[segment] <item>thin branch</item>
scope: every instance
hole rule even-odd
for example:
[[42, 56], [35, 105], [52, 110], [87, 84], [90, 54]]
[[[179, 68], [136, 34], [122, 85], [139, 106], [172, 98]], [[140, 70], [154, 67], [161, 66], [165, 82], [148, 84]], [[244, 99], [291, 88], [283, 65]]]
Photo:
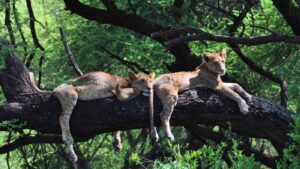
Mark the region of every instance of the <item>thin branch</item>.
[[273, 74], [267, 71], [253, 62], [251, 59], [244, 55], [239, 46], [234, 44], [229, 44], [235, 52], [240, 58], [242, 60], [253, 70], [261, 75], [265, 77], [271, 81], [276, 83], [279, 84], [281, 89], [280, 94], [281, 102], [280, 104], [285, 107], [287, 107], [288, 96], [287, 95], [287, 84], [285, 80], [283, 78]]
[[[165, 46], [171, 47], [177, 44], [183, 43], [187, 43], [193, 41], [206, 40], [218, 42], [222, 42], [234, 44], [242, 44], [251, 46], [254, 45], [264, 44], [274, 42], [282, 42], [294, 44], [300, 44], [300, 36], [277, 35], [273, 34], [274, 35], [268, 35], [256, 37], [234, 37], [223, 35], [215, 35], [205, 32], [201, 31], [201, 33], [193, 33], [198, 30], [194, 30], [190, 33], [192, 33], [182, 37], [175, 38], [171, 40], [165, 42]], [[169, 30], [165, 32], [157, 32], [153, 34], [153, 37], [168, 37]], [[188, 29], [180, 32], [180, 34], [185, 33], [189, 33]], [[173, 29], [172, 31], [169, 32], [173, 32]]]
[[277, 36], [278, 33], [274, 31], [271, 30], [271, 29], [261, 26], [256, 25], [252, 25], [251, 27], [260, 29], [265, 30], [272, 34], [276, 34]]
[[96, 154], [103, 145], [105, 141], [108, 136], [108, 134], [105, 134], [102, 140], [98, 145], [95, 149], [94, 147], [94, 152], [92, 152], [90, 156], [88, 157], [91, 161], [95, 156]]
[[108, 10], [117, 10], [117, 8], [113, 0], [101, 0], [104, 5], [107, 9]]
[[222, 13], [232, 18], [233, 18], [237, 17], [233, 14], [227, 11], [220, 7], [219, 2], [218, 0], [218, 6], [216, 7], [212, 5], [205, 0], [203, 0], [204, 4], [209, 7]]
[[16, 4], [16, 0], [13, 0], [13, 11], [15, 23], [17, 27], [18, 31], [20, 34], [23, 44], [23, 46], [22, 44], [25, 53], [25, 57], [27, 54], [27, 44], [24, 34], [22, 30], [21, 25], [19, 21], [18, 13], [16, 7], [15, 2]]
[[[217, 144], [221, 143], [222, 142], [227, 142], [228, 140], [228, 138], [223, 134], [225, 133], [218, 132], [218, 133], [213, 131], [212, 128], [199, 125], [189, 125], [184, 127], [193, 135], [197, 137], [202, 137], [207, 138], [204, 140], [211, 140]], [[255, 159], [259, 161], [265, 165], [269, 167], [274, 168], [276, 165], [276, 159], [277, 161], [278, 157], [269, 157], [262, 153], [243, 143], [241, 143], [240, 145], [239, 143], [238, 149], [242, 150], [243, 152], [246, 156], [250, 156], [253, 154]]]
[[[7, 168], [10, 169], [11, 168], [10, 165], [9, 161], [10, 159], [10, 152], [7, 152], [6, 159]], [[12, 136], [12, 131], [9, 131], [7, 138], [7, 144], [9, 144], [11, 140]]]
[[10, 17], [10, 0], [5, 0], [5, 24], [7, 28], [10, 38], [11, 42], [14, 46], [16, 45], [15, 38], [13, 31], [11, 22]]
[[131, 0], [127, 0], [129, 7], [133, 13], [135, 16], [136, 14], [136, 9], [134, 8], [132, 3]]
[[136, 73], [139, 71], [140, 71], [147, 74], [150, 72], [148, 71], [143, 68], [138, 64], [134, 62], [128, 61], [123, 59], [119, 56], [115, 54], [114, 54], [104, 47], [103, 46], [99, 46], [101, 47], [99, 48], [103, 50], [111, 56], [109, 57], [111, 57], [117, 60], [122, 64], [126, 66]]
[[238, 27], [242, 24], [244, 19], [248, 13], [250, 10], [251, 12], [252, 4], [251, 6], [249, 5], [245, 5], [245, 6], [237, 17], [235, 17], [233, 24], [230, 26], [229, 31], [229, 35], [232, 36], [233, 36], [236, 31], [237, 31]]
[[[40, 135], [32, 136], [28, 136], [26, 135], [21, 137], [17, 139], [13, 142], [7, 144], [0, 147], [0, 154], [6, 153], [14, 150], [18, 148], [22, 147], [26, 145], [32, 144], [36, 144], [53, 143], [57, 143], [62, 144], [63, 142], [60, 135], [41, 134]], [[75, 140], [78, 141], [85, 141], [91, 137], [75, 137]]]
[[41, 55], [39, 62], [39, 68], [38, 83], [38, 88], [41, 88], [41, 84], [42, 74], [42, 66], [44, 62], [44, 58], [45, 59], [44, 55]]
[[123, 167], [124, 169], [127, 168], [131, 168], [129, 162], [129, 158], [132, 153], [136, 150], [139, 142], [144, 140], [145, 141], [147, 139], [148, 133], [146, 129], [142, 129], [140, 132], [139, 136], [132, 142], [132, 145], [128, 151], [127, 149], [127, 152], [124, 158], [124, 167]]
[[[253, 70], [261, 75], [274, 82], [279, 84], [281, 89], [280, 93], [281, 103], [282, 106], [287, 107], [288, 96], [287, 95], [287, 85], [286, 81], [283, 80], [283, 78], [273, 74], [267, 71], [253, 62], [251, 59], [244, 55], [239, 46], [235, 44], [229, 43], [228, 43], [239, 57], [243, 61]], [[234, 21], [233, 25], [229, 28], [229, 34], [230, 36], [234, 36], [234, 34], [237, 30], [239, 26], [243, 21], [243, 20], [248, 12], [251, 11], [252, 5], [253, 4], [248, 4], [250, 5], [246, 5], [244, 9], [240, 14]], [[276, 35], [278, 34], [273, 34]]]
[[40, 50], [44, 51], [44, 49], [42, 45], [40, 44], [36, 33], [35, 24], [36, 19], [35, 18], [31, 3], [31, 0], [26, 0], [27, 7], [30, 18], [30, 29], [33, 40], [35, 47], [40, 49]]
[[77, 63], [69, 46], [66, 39], [64, 31], [62, 27], [59, 28], [59, 29], [62, 41], [64, 45], [65, 50], [67, 54], [69, 61], [69, 62], [74, 69], [78, 76], [84, 75], [83, 74], [79, 67]]
[[29, 68], [35, 55], [36, 51], [36, 49], [33, 49], [30, 53], [26, 61], [26, 67]]

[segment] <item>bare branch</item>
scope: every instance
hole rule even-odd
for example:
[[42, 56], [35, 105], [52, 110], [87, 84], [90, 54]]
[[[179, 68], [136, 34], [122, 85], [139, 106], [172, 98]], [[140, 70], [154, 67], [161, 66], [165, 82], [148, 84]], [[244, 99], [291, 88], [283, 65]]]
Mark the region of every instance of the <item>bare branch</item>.
[[[0, 147], [0, 154], [6, 153], [14, 150], [18, 148], [22, 147], [26, 145], [33, 144], [54, 143], [57, 143], [62, 144], [63, 142], [60, 135], [56, 135], [46, 134], [47, 135], [42, 134], [41, 135], [31, 136], [26, 136], [26, 135], [19, 138], [13, 142], [12, 142]], [[85, 141], [89, 139], [90, 138], [84, 137], [75, 137], [75, 140], [80, 141]]]
[[[245, 56], [238, 45], [230, 43], [228, 43], [242, 60], [253, 70], [261, 75], [274, 82], [279, 84], [281, 89], [280, 93], [281, 103], [282, 106], [287, 107], [288, 96], [287, 95], [287, 85], [286, 81], [283, 80], [283, 78], [273, 74], [267, 71], [253, 62], [252, 60]], [[234, 36], [234, 34], [242, 23], [244, 18], [245, 18], [247, 13], [252, 10], [251, 9], [252, 5], [250, 4], [251, 5], [246, 5], [245, 7], [240, 14], [234, 21], [233, 25], [229, 28], [229, 32], [230, 36]], [[278, 34], [273, 34], [276, 35]]]
[[222, 13], [229, 16], [229, 17], [233, 18], [237, 17], [235, 15], [230, 12], [225, 10], [226, 9], [221, 8], [219, 4], [219, 0], [218, 3], [217, 7], [211, 4], [205, 0], [203, 0], [204, 4], [209, 7]]
[[24, 34], [21, 27], [21, 23], [20, 25], [18, 14], [15, 3], [16, 3], [16, 0], [13, 0], [13, 11], [15, 23], [17, 27], [19, 33], [21, 37], [23, 44], [22, 44], [25, 54], [26, 57], [27, 53], [27, 44], [26, 40], [24, 36]]
[[[175, 38], [171, 40], [165, 42], [165, 46], [171, 47], [177, 44], [190, 42], [193, 41], [205, 40], [235, 44], [242, 44], [251, 46], [254, 45], [264, 44], [274, 42], [282, 42], [294, 44], [300, 44], [300, 36], [277, 35], [275, 34], [256, 37], [232, 37], [224, 35], [213, 35], [209, 33], [189, 28], [190, 29], [179, 31], [178, 30], [178, 34], [180, 34], [193, 33], [182, 37]], [[157, 32], [151, 35], [154, 37], [158, 37], [158, 36], [163, 38], [168, 37], [169, 33], [169, 32], [173, 35], [174, 30], [171, 31]], [[200, 33], [195, 33], [195, 32], [199, 32]]]
[[278, 34], [278, 33], [273, 31], [270, 29], [266, 27], [256, 25], [252, 25], [251, 27], [256, 28], [263, 30], [265, 30], [272, 34]]
[[104, 47], [103, 46], [99, 46], [101, 47], [99, 48], [103, 50], [111, 56], [109, 57], [111, 57], [117, 60], [122, 64], [126, 66], [136, 73], [138, 73], [138, 71], [140, 71], [147, 74], [150, 72], [146, 70], [136, 63], [134, 62], [128, 61], [123, 59], [119, 56], [115, 54], [114, 54]]
[[12, 27], [10, 17], [10, 0], [5, 0], [5, 24], [7, 28], [10, 38], [11, 42], [14, 46], [16, 45], [15, 42], [15, 38]]
[[251, 69], [275, 83], [279, 84], [281, 89], [280, 93], [281, 103], [282, 106], [287, 107], [288, 96], [287, 95], [287, 84], [285, 80], [283, 78], [273, 74], [267, 71], [253, 62], [253, 61], [243, 54], [243, 53], [238, 45], [233, 44], [229, 44], [236, 53]]
[[42, 66], [44, 62], [45, 57], [42, 55], [41, 56], [39, 62], [39, 67], [38, 82], [38, 86], [36, 87], [40, 88], [41, 86], [42, 72]]
[[132, 3], [131, 0], [127, 0], [129, 7], [133, 13], [134, 14], [136, 15], [136, 9], [134, 8]]
[[79, 76], [83, 75], [83, 74], [79, 67], [77, 63], [69, 46], [66, 39], [64, 31], [62, 27], [59, 28], [59, 29], [62, 41], [63, 41], [64, 47], [68, 57], [69, 61], [69, 62], [77, 74]]
[[35, 24], [36, 19], [35, 18], [31, 3], [31, 0], [26, 0], [27, 7], [30, 18], [30, 27], [31, 33], [35, 47], [40, 49], [40, 50], [44, 51], [44, 49], [41, 44], [40, 44], [36, 33]]

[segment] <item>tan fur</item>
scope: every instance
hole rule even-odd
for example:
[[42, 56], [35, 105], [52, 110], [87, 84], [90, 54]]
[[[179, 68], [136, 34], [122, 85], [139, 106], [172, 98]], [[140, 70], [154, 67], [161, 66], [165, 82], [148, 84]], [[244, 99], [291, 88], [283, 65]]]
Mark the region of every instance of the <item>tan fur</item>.
[[[170, 118], [174, 108], [176, 106], [178, 98], [178, 94], [184, 90], [193, 88], [198, 87], [205, 86], [218, 91], [222, 93], [228, 97], [236, 101], [238, 105], [240, 110], [243, 114], [247, 114], [249, 107], [246, 102], [239, 94], [243, 96], [249, 101], [251, 101], [251, 95], [244, 91], [242, 87], [235, 83], [226, 83], [222, 82], [220, 76], [224, 75], [226, 71], [225, 64], [226, 55], [226, 51], [227, 50], [223, 49], [219, 52], [207, 54], [203, 55], [203, 63], [199, 66], [194, 71], [188, 72], [181, 72], [166, 74], [160, 76], [153, 81], [153, 89], [155, 93], [160, 99], [163, 105], [163, 109], [160, 115], [161, 122], [169, 139], [173, 141], [175, 136], [171, 133], [170, 124]], [[151, 120], [151, 136], [154, 143], [158, 140], [158, 135], [154, 126], [154, 122]], [[153, 120], [153, 90], [150, 96], [150, 119]]]
[[[103, 72], [91, 72], [69, 81], [71, 82], [68, 84], [63, 84], [59, 86], [53, 90], [53, 95], [58, 98], [61, 104], [62, 108], [62, 114], [60, 117], [59, 121], [62, 131], [62, 138], [66, 146], [65, 152], [72, 161], [76, 161], [77, 157], [73, 149], [73, 145], [74, 141], [70, 131], [69, 122], [72, 112], [78, 100], [91, 100], [108, 97], [116, 95], [119, 100], [122, 101], [130, 100], [131, 99], [142, 93], [146, 95], [149, 94], [151, 86], [151, 82], [154, 78], [155, 74], [151, 73], [149, 75], [141, 74], [137, 74], [130, 72], [128, 73], [129, 79], [110, 74]], [[121, 143], [120, 132], [118, 131], [113, 133], [115, 142], [114, 147], [115, 149], [121, 147]]]

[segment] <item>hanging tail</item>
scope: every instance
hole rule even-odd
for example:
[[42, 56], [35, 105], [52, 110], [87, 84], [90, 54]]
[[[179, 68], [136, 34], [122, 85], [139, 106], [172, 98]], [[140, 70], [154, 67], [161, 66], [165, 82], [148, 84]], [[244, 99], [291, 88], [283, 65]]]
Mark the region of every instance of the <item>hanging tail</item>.
[[150, 91], [149, 102], [149, 106], [150, 122], [150, 134], [153, 146], [154, 144], [155, 146], [159, 138], [156, 127], [154, 125], [154, 92], [153, 87]]

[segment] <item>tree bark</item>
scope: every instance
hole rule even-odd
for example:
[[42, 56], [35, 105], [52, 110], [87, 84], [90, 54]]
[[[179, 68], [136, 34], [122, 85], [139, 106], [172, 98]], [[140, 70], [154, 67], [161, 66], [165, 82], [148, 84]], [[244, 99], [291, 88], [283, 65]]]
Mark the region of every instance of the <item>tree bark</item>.
[[[215, 91], [205, 88], [199, 88], [188, 90], [180, 94], [178, 103], [171, 118], [171, 125], [176, 126], [184, 126], [194, 124], [199, 124], [218, 125], [222, 127], [228, 127], [229, 122], [233, 132], [247, 137], [264, 138], [270, 140], [277, 149], [282, 149], [286, 146], [288, 139], [289, 125], [291, 121], [290, 112], [283, 107], [275, 105], [267, 100], [255, 97], [250, 105], [249, 114], [245, 115], [239, 112], [238, 106], [234, 101]], [[0, 122], [7, 120], [17, 119], [19, 123], [24, 123], [22, 128], [32, 129], [44, 134], [61, 134], [58, 120], [61, 113], [60, 105], [57, 99], [53, 96], [51, 92], [41, 92], [35, 89], [34, 85], [30, 81], [28, 70], [15, 53], [10, 53], [6, 58], [6, 67], [2, 72], [0, 76], [1, 84], [3, 91], [9, 103], [0, 107]], [[127, 102], [120, 102], [114, 97], [89, 101], [79, 101], [76, 106], [71, 117], [70, 125], [72, 134], [75, 138], [90, 138], [100, 133], [110, 132], [118, 130], [124, 130], [149, 127], [148, 102], [148, 97], [140, 96]], [[161, 108], [161, 104], [157, 96], [155, 99], [155, 124], [160, 126], [159, 115]], [[4, 126], [0, 126], [0, 130], [7, 130]]]

